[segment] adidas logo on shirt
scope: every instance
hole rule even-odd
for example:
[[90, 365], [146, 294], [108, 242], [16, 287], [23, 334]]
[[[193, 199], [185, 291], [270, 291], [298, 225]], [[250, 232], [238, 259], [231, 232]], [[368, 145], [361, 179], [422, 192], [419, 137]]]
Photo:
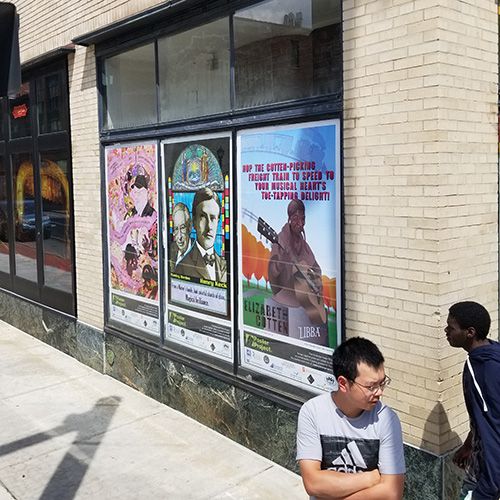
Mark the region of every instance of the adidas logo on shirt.
[[332, 461], [332, 466], [327, 469], [339, 472], [352, 473], [360, 472], [366, 470], [367, 466], [359, 449], [355, 441], [350, 441], [342, 450], [339, 456]]

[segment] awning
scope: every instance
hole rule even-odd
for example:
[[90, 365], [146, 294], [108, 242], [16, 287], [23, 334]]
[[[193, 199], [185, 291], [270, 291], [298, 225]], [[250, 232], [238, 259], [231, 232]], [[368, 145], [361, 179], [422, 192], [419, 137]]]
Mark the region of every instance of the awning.
[[46, 65], [59, 58], [67, 54], [75, 52], [75, 48], [74, 44], [69, 44], [65, 46], [60, 47], [36, 57], [28, 60], [22, 63], [21, 67], [23, 71], [25, 71], [39, 65]]
[[75, 38], [72, 40], [74, 44], [85, 46], [93, 45], [101, 43], [109, 39], [121, 36], [133, 31], [140, 30], [149, 26], [153, 23], [158, 24], [175, 14], [179, 11], [188, 7], [192, 8], [200, 5], [206, 3], [199, 0], [171, 0], [160, 5], [108, 25], [86, 34]]

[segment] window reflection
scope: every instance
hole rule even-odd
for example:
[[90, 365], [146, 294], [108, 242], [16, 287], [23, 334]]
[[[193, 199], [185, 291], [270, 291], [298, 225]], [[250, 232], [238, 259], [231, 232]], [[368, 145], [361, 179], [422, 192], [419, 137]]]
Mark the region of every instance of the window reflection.
[[105, 60], [105, 76], [106, 114], [106, 128], [122, 128], [157, 123], [155, 74], [154, 57], [154, 44], [149, 44]]
[[30, 120], [31, 112], [31, 105], [29, 95], [30, 86], [28, 82], [22, 84], [19, 94], [13, 99], [9, 99], [9, 107], [10, 129], [11, 138], [17, 138], [26, 137], [31, 135], [31, 124]]
[[37, 82], [37, 102], [39, 130], [40, 134], [55, 132], [63, 130], [63, 116], [64, 106], [62, 88], [62, 74], [57, 72], [40, 78]]
[[16, 241], [15, 248], [16, 270], [17, 276], [22, 277], [31, 281], [37, 282], [36, 214], [35, 205], [34, 182], [33, 168], [31, 155], [25, 154], [19, 154], [12, 157], [13, 162], [14, 180], [14, 203], [15, 237]]
[[70, 293], [72, 289], [72, 269], [70, 227], [70, 195], [68, 175], [68, 160], [64, 152], [42, 153], [41, 172], [42, 210], [42, 224], [44, 228], [43, 246], [44, 250], [44, 267], [45, 285]]
[[230, 81], [229, 20], [225, 18], [173, 36], [160, 39], [158, 43], [160, 82], [161, 121], [168, 121], [212, 114], [225, 111], [230, 109]]
[[8, 273], [10, 272], [9, 263], [10, 262], [9, 255], [8, 221], [7, 189], [7, 183], [3, 157], [0, 157], [0, 271]]
[[341, 28], [341, 0], [271, 0], [250, 8], [236, 12], [234, 19], [235, 47], [235, 81], [236, 107], [242, 108], [332, 93], [341, 88], [342, 33]]

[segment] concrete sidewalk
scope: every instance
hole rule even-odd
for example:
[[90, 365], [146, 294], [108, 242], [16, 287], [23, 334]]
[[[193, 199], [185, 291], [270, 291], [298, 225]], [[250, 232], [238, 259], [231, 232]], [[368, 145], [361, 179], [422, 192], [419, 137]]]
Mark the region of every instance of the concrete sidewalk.
[[0, 322], [0, 500], [27, 500], [32, 499], [55, 500], [88, 499], [242, 499], [307, 499], [299, 476], [256, 454], [178, 412], [147, 397], [108, 376], [97, 373], [68, 356], [5, 323]]

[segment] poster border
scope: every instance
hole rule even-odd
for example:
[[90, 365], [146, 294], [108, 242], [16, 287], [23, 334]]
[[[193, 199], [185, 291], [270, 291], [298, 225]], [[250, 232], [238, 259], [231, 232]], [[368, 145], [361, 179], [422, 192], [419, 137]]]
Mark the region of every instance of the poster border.
[[[159, 140], [149, 140], [145, 141], [126, 141], [107, 144], [103, 147], [104, 162], [104, 193], [106, 210], [104, 216], [104, 220], [106, 227], [105, 255], [106, 261], [106, 274], [105, 274], [107, 290], [107, 301], [105, 313], [106, 319], [106, 324], [110, 326], [114, 323], [123, 325], [160, 340], [162, 333], [162, 313], [161, 309], [162, 297], [162, 274], [161, 270], [163, 259], [163, 252], [159, 251], [162, 245], [158, 240], [158, 317], [156, 318], [158, 322], [158, 331], [154, 331], [131, 323], [115, 317], [111, 313], [113, 289], [111, 285], [110, 254], [110, 245], [109, 222], [108, 218], [109, 214], [108, 179], [108, 157], [107, 152], [112, 149], [128, 147], [154, 145], [156, 149], [155, 154], [155, 172], [157, 212], [157, 238], [160, 238], [159, 220], [160, 216], [159, 175], [159, 157], [158, 152], [159, 144]], [[137, 297], [127, 292], [118, 291], [125, 296], [141, 302], [148, 303], [146, 298], [141, 297]]]
[[[168, 204], [167, 200], [168, 190], [165, 181], [168, 177], [166, 174], [165, 145], [224, 138], [229, 138], [229, 167], [228, 172], [229, 178], [230, 200], [229, 207], [231, 235], [229, 245], [229, 257], [228, 268], [230, 272], [229, 286], [230, 290], [228, 308], [228, 318], [207, 314], [199, 310], [184, 308], [178, 304], [170, 304], [168, 298], [168, 287], [170, 275], [170, 269], [167, 264], [164, 268], [164, 274], [165, 292], [162, 298], [164, 334], [163, 345], [174, 344], [179, 345], [186, 349], [194, 351], [234, 366], [235, 359], [234, 354], [235, 349], [234, 298], [235, 293], [234, 282], [234, 214], [233, 205], [234, 201], [233, 178], [233, 151], [234, 143], [232, 131], [225, 131], [205, 134], [194, 134], [165, 138], [160, 141], [160, 157], [162, 180], [162, 193], [161, 197], [162, 213], [161, 229], [163, 250], [163, 261], [169, 263], [168, 214]], [[183, 343], [167, 337], [168, 317], [170, 310], [213, 323], [220, 323], [230, 327], [231, 333], [231, 358], [220, 357], [202, 349]]]
[[[238, 296], [243, 298], [242, 251], [242, 233], [241, 229], [242, 213], [242, 190], [241, 139], [245, 136], [273, 131], [310, 128], [322, 126], [335, 126], [335, 138], [336, 144], [335, 151], [336, 173], [334, 181], [335, 190], [336, 254], [337, 284], [336, 288], [337, 322], [337, 345], [333, 348], [311, 344], [305, 345], [294, 339], [286, 339], [286, 343], [306, 347], [315, 352], [332, 353], [341, 342], [343, 337], [343, 314], [337, 313], [343, 311], [342, 292], [343, 288], [342, 245], [342, 184], [343, 176], [341, 159], [341, 118], [331, 118], [321, 120], [289, 123], [285, 124], [241, 129], [236, 131], [236, 168], [238, 211], [237, 209], [238, 261]], [[238, 367], [248, 371], [263, 374], [273, 379], [281, 381], [294, 387], [316, 393], [323, 393], [322, 389], [299, 382], [287, 377], [245, 362], [244, 357], [245, 344], [244, 339], [245, 331], [278, 340], [278, 335], [267, 332], [244, 325], [243, 301], [237, 306], [238, 326]]]

